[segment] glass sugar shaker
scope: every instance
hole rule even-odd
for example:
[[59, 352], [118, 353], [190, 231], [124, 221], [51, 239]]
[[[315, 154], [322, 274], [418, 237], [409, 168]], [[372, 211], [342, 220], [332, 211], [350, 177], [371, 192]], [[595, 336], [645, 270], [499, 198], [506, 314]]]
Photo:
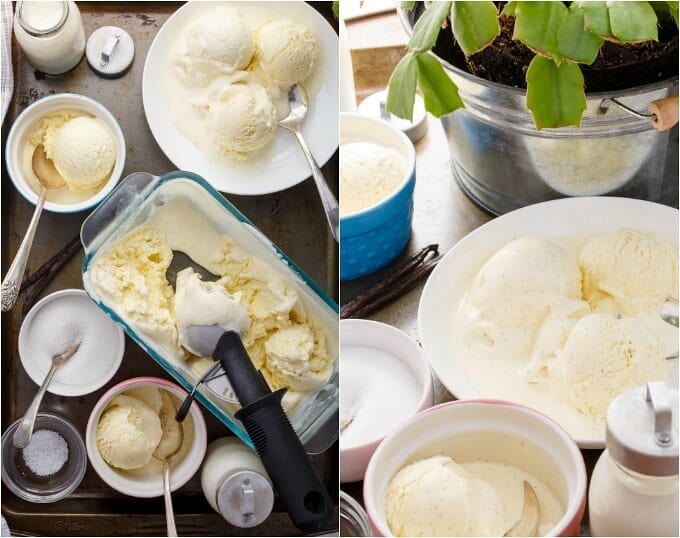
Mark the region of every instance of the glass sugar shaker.
[[29, 62], [37, 69], [49, 75], [61, 75], [71, 70], [80, 62], [84, 55], [86, 42], [83, 22], [77, 5], [72, 1], [44, 0], [46, 1], [19, 1], [16, 6], [14, 21], [14, 32], [18, 43]]
[[234, 437], [225, 437], [212, 442], [208, 446], [201, 473], [201, 483], [204, 495], [214, 510], [222, 515], [228, 523], [241, 528], [253, 527], [263, 522], [271, 513], [274, 501], [273, 487], [259, 457], [241, 441]]
[[678, 389], [668, 387], [662, 382], [652, 382], [643, 387], [638, 387], [624, 392], [613, 400], [607, 412], [606, 448], [595, 466], [591, 480], [589, 495], [590, 528], [593, 536], [678, 536]]

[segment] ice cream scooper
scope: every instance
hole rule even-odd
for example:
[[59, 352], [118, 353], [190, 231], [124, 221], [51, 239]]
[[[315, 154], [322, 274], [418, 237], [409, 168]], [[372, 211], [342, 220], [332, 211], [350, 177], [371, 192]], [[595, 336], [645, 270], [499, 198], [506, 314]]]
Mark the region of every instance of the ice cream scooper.
[[[214, 324], [210, 325], [192, 325], [186, 328], [187, 348], [199, 357], [212, 357], [223, 369], [241, 406], [235, 416], [243, 423], [268, 473], [285, 509], [296, 526], [305, 532], [316, 532], [324, 529], [334, 515], [334, 507], [327, 490], [316, 474], [304, 448], [288, 419], [281, 404], [285, 389], [272, 392], [261, 373], [255, 368], [244, 347], [239, 332]], [[183, 253], [173, 251], [173, 260], [165, 275], [172, 286], [176, 286], [177, 272], [191, 266], [205, 281], [218, 280], [217, 276], [199, 266]]]

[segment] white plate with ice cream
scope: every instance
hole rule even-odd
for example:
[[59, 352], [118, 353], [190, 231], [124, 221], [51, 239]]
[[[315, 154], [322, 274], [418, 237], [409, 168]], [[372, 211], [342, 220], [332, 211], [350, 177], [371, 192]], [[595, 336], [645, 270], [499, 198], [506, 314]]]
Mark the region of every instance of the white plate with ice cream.
[[[282, 191], [310, 177], [311, 172], [293, 134], [275, 126], [276, 121], [287, 114], [287, 88], [291, 81], [301, 77], [310, 99], [309, 111], [302, 125], [302, 133], [319, 165], [323, 165], [333, 154], [338, 146], [338, 38], [335, 31], [315, 9], [303, 2], [188, 2], [169, 18], [158, 33], [148, 53], [143, 76], [143, 100], [146, 117], [155, 139], [168, 158], [179, 168], [200, 174], [220, 191], [241, 195], [256, 195]], [[315, 41], [317, 51], [311, 50]]]
[[[609, 400], [630, 384], [644, 384], [646, 376], [666, 378], [667, 369], [663, 356], [677, 352], [677, 331], [666, 325], [655, 315], [656, 304], [668, 294], [677, 294], [678, 210], [657, 204], [624, 198], [589, 197], [556, 200], [522, 208], [491, 221], [467, 236], [446, 254], [428, 280], [419, 305], [419, 330], [423, 348], [441, 382], [458, 398], [499, 398], [532, 406], [562, 424], [582, 448], [604, 447], [604, 415]], [[629, 301], [618, 292], [645, 287], [641, 298]], [[608, 295], [592, 283], [595, 275], [612, 294]], [[606, 354], [618, 345], [626, 352]], [[641, 232], [620, 232], [630, 228]]]

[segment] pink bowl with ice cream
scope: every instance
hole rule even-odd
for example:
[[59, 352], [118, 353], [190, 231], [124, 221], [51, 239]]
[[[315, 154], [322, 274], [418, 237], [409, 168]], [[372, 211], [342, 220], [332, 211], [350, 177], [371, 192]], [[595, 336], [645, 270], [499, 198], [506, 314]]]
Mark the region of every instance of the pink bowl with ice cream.
[[[88, 457], [92, 466], [101, 479], [118, 492], [135, 497], [144, 498], [163, 496], [162, 463], [154, 458], [140, 470], [123, 470], [110, 466], [102, 456], [96, 442], [97, 426], [102, 415], [113, 398], [130, 390], [146, 387], [155, 387], [170, 392], [173, 397], [175, 405], [178, 406], [186, 396], [186, 391], [172, 382], [157, 377], [137, 377], [122, 382], [109, 389], [99, 400], [92, 410], [86, 428], [86, 445]], [[194, 402], [183, 424], [184, 430], [184, 441], [181, 449], [171, 464], [170, 480], [171, 490], [175, 491], [189, 481], [199, 469], [205, 455], [207, 444], [207, 431], [205, 421], [198, 405]]]
[[[502, 461], [531, 473], [547, 485], [560, 501], [564, 515], [543, 535], [552, 536], [578, 536], [585, 509], [587, 482], [586, 470], [582, 455], [576, 444], [560, 426], [539, 412], [524, 406], [505, 401], [480, 399], [448, 402], [421, 412], [384, 439], [371, 458], [365, 476], [363, 494], [365, 507], [375, 536], [393, 536], [387, 521], [385, 505], [388, 487], [395, 475], [404, 467], [419, 460], [440, 454], [447, 455], [460, 462], [454, 454], [457, 447], [466, 446], [476, 461], [497, 461], [492, 453], [503, 453]], [[515, 451], [503, 451], [503, 445], [514, 439]], [[486, 441], [475, 445], [474, 440], [477, 434]], [[542, 457], [535, 457], [538, 452]], [[521, 458], [530, 454], [534, 456]]]

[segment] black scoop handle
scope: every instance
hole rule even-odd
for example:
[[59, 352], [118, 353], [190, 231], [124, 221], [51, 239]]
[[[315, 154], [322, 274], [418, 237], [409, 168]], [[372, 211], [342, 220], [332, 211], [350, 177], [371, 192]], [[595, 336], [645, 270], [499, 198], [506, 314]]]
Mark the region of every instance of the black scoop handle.
[[301, 442], [292, 427], [280, 403], [286, 389], [272, 392], [260, 372], [255, 369], [237, 333], [228, 330], [220, 339], [213, 355], [214, 359], [220, 361], [242, 406], [235, 416], [241, 421], [254, 444], [285, 509], [296, 527], [307, 533], [325, 530], [335, 513], [335, 508], [327, 490], [317, 475]]

